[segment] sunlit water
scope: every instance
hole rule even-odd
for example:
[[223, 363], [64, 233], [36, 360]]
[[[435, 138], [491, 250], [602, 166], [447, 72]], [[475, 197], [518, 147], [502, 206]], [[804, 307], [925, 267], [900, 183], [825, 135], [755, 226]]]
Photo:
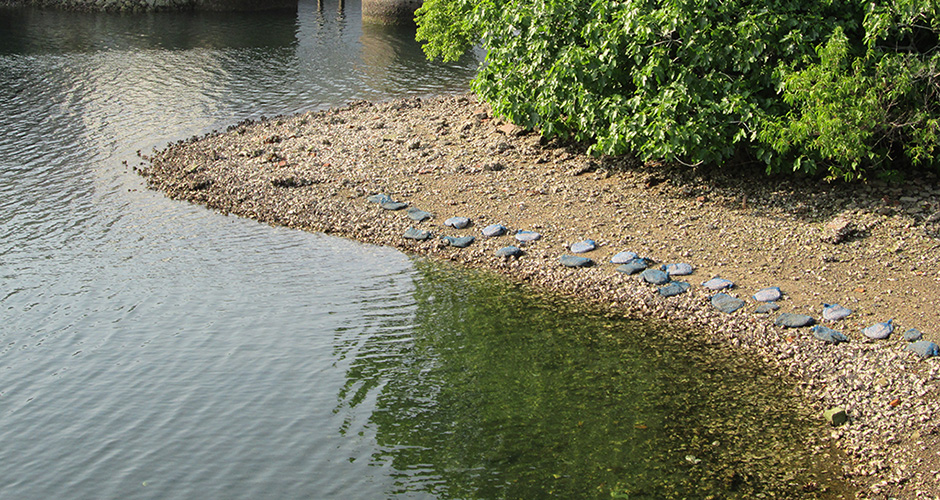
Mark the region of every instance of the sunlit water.
[[479, 62], [479, 54], [449, 65], [425, 61], [411, 31], [361, 27], [357, 3], [302, 1], [295, 13], [102, 15], [0, 9], [0, 499], [152, 498], [156, 499], [545, 498], [652, 498], [791, 494], [811, 483], [839, 489], [827, 471], [802, 472], [811, 462], [804, 442], [813, 428], [795, 408], [795, 400], [757, 369], [712, 348], [686, 342], [687, 332], [655, 332], [650, 326], [569, 310], [487, 277], [413, 260], [397, 251], [227, 217], [151, 193], [124, 162], [134, 165], [136, 153], [247, 118], [323, 108], [348, 101], [463, 91]]

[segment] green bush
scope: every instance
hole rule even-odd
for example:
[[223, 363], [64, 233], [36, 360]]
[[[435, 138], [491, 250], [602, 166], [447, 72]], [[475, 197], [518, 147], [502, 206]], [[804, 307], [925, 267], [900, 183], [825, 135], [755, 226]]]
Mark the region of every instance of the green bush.
[[787, 0], [643, 0], [576, 2], [565, 0], [427, 0], [417, 14], [418, 35], [429, 57], [455, 58], [478, 43], [487, 51], [486, 61], [472, 84], [474, 91], [493, 106], [495, 112], [518, 124], [539, 130], [543, 135], [586, 142], [595, 153], [616, 154], [632, 152], [642, 159], [717, 164], [736, 156], [761, 160], [769, 171], [786, 170], [827, 173], [830, 177], [859, 178], [874, 168], [891, 169], [908, 164], [937, 165], [938, 153], [940, 26], [936, 0], [894, 0], [878, 7], [858, 0], [802, 2]]

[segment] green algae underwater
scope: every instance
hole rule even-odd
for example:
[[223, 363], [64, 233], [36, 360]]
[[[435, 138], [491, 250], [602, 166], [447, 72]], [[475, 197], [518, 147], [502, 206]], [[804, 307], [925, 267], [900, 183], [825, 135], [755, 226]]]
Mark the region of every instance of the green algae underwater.
[[[812, 451], [825, 430], [819, 420], [811, 416], [795, 390], [762, 363], [682, 328], [628, 319], [575, 301], [546, 295], [485, 272], [414, 257], [416, 269], [415, 306], [409, 335], [366, 337], [349, 369], [336, 412], [369, 399], [374, 408], [369, 423], [378, 444], [370, 462], [396, 470], [394, 496], [428, 495], [448, 499], [624, 498], [628, 499], [737, 498], [855, 498], [841, 476], [838, 454], [822, 444]], [[399, 332], [408, 325], [389, 325]]]

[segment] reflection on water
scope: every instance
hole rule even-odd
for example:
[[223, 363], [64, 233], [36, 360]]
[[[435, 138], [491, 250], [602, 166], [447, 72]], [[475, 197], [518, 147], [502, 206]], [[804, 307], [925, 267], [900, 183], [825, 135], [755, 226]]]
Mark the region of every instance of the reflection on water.
[[527, 295], [523, 290], [472, 272], [463, 272], [416, 261], [421, 278], [414, 291], [416, 302], [413, 324], [390, 325], [386, 334], [363, 338], [340, 395], [339, 414], [367, 402], [376, 405], [368, 421], [380, 448], [371, 456], [372, 463], [392, 466], [398, 479], [396, 494], [423, 492], [438, 498], [610, 498], [612, 494], [631, 499], [796, 497], [835, 498], [844, 493], [829, 460], [808, 454], [805, 439], [813, 434], [816, 425], [793, 411], [800, 407], [798, 398], [761, 369], [738, 360], [720, 346], [709, 346], [687, 332], [661, 332], [637, 322], [591, 314]]
[[[315, 109], [350, 101], [463, 91], [480, 61], [479, 54], [448, 65], [427, 62], [407, 29], [361, 28], [359, 2], [301, 0], [296, 11], [229, 14], [185, 13], [114, 15], [0, 9], [0, 278], [0, 498], [318, 498], [590, 498], [628, 491], [632, 498], [662, 498], [692, 492], [697, 481], [722, 495], [777, 491], [772, 485], [808, 461], [795, 431], [804, 429], [785, 394], [751, 371], [722, 359], [720, 372], [703, 360], [717, 354], [661, 337], [644, 325], [556, 311], [504, 284], [411, 260], [396, 251], [229, 218], [146, 191], [132, 169], [137, 152], [249, 118]], [[778, 414], [760, 436], [752, 431], [759, 409]]]

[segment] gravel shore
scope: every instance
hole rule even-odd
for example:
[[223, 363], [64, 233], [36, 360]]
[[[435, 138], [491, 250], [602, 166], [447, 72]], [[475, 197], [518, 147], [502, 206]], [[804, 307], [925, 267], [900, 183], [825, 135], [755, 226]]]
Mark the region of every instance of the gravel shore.
[[[793, 379], [827, 427], [822, 412], [841, 406], [849, 422], [828, 428], [832, 444], [846, 453], [845, 476], [859, 488], [859, 498], [940, 498], [940, 401], [937, 397], [940, 357], [923, 358], [907, 350], [903, 332], [916, 327], [928, 341], [940, 342], [940, 181], [929, 173], [896, 186], [877, 182], [856, 185], [768, 177], [759, 172], [719, 172], [710, 169], [640, 163], [629, 158], [591, 158], [575, 146], [549, 142], [498, 119], [471, 95], [376, 103], [357, 102], [338, 109], [241, 123], [224, 132], [177, 143], [153, 155], [140, 169], [151, 187], [179, 199], [272, 224], [326, 233], [491, 270], [533, 286], [599, 304], [632, 317], [680, 322], [763, 360]], [[619, 272], [609, 259], [620, 251], [632, 251], [662, 264], [689, 263], [695, 273], [673, 278], [691, 283], [690, 291], [668, 298], [636, 277]], [[809, 328], [782, 328], [773, 324], [781, 313], [801, 313], [845, 334], [850, 341], [833, 345], [815, 339]], [[710, 305], [711, 292], [700, 284], [718, 275], [737, 285], [724, 293], [746, 300], [746, 306], [728, 315]], [[594, 260], [590, 268], [568, 268], [558, 262], [572, 244], [593, 239], [598, 249], [581, 254]], [[366, 199], [379, 193], [434, 215], [421, 223]], [[758, 315], [752, 295], [765, 287], [780, 287], [779, 311]], [[869, 340], [860, 329], [893, 318], [896, 331], [885, 340]], [[823, 320], [821, 303], [837, 303], [855, 311], [841, 322]], [[475, 236], [468, 248], [449, 247], [440, 236]], [[480, 229], [500, 223], [511, 231], [503, 237], [485, 237]], [[511, 235], [518, 229], [539, 232], [540, 240], [519, 243]], [[496, 250], [510, 245], [519, 246], [525, 254], [518, 258], [496, 257]], [[401, 237], [410, 227], [432, 232], [425, 242]], [[472, 225], [460, 230], [443, 224], [453, 216], [469, 217]]]

